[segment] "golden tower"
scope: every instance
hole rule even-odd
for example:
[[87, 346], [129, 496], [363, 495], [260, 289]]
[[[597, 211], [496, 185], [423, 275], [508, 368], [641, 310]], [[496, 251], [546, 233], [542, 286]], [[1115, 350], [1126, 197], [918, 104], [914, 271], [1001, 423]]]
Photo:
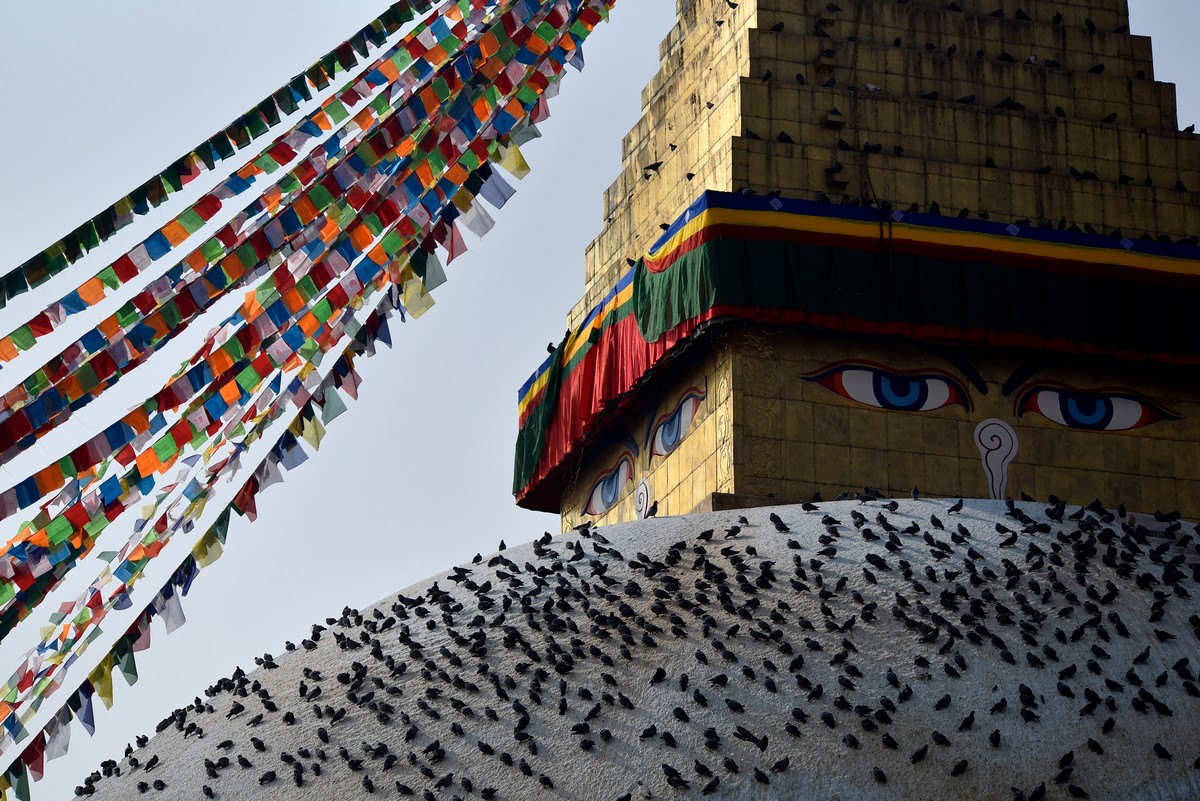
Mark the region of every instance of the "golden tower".
[[660, 47], [661, 70], [643, 92], [643, 117], [622, 141], [623, 171], [604, 196], [605, 229], [587, 250], [585, 294], [567, 317], [573, 333], [522, 390], [516, 493], [520, 504], [561, 513], [564, 526], [658, 514], [806, 500], [816, 493], [920, 491], [944, 496], [1030, 496], [1086, 503], [1097, 497], [1148, 512], [1173, 509], [1200, 516], [1200, 338], [1188, 321], [1200, 293], [1200, 139], [1178, 129], [1173, 85], [1154, 81], [1150, 39], [1129, 33], [1127, 0], [738, 0], [680, 0], [677, 24]]

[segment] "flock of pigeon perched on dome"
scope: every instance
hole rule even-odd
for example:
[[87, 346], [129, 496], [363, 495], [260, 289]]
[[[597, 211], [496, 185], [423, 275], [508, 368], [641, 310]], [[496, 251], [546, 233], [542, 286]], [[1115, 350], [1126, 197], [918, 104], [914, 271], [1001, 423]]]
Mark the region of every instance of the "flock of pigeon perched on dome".
[[1191, 798], [1200, 797], [1200, 690], [1196, 677], [1200, 616], [1191, 592], [1200, 576], [1198, 530], [1173, 516], [1129, 516], [1122, 510], [1025, 502], [898, 500], [861, 496], [859, 500], [655, 519], [597, 529], [588, 526], [474, 560], [361, 612], [349, 608], [317, 625], [279, 658], [265, 655], [251, 674], [239, 668], [161, 722], [158, 732], [87, 778], [75, 795], [105, 797], [322, 798], [379, 796], [441, 799], [832, 798]]

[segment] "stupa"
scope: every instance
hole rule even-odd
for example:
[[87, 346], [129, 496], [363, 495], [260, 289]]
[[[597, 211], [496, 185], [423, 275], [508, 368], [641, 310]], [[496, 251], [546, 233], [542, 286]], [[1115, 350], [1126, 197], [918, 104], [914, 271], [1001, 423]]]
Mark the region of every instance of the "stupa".
[[588, 250], [586, 292], [568, 318], [571, 332], [523, 388], [514, 494], [522, 505], [561, 514], [563, 535], [478, 558], [362, 610], [317, 622], [299, 643], [215, 683], [123, 758], [106, 763], [76, 791], [101, 798], [210, 798], [641, 799], [708, 796], [725, 799], [1190, 799], [1200, 795], [1197, 580], [1200, 471], [1200, 336], [1189, 320], [1198, 292], [1200, 145], [1176, 126], [1172, 86], [1154, 81], [1149, 41], [1130, 34], [1125, 0], [856, 0], [679, 0], [679, 22], [661, 47], [663, 70], [644, 92], [645, 115], [624, 141], [625, 169], [605, 197], [606, 228]]

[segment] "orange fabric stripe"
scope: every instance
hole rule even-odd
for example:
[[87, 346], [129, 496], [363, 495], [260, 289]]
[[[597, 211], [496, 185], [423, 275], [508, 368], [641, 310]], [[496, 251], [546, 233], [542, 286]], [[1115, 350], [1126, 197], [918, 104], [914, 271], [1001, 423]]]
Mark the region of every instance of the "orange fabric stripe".
[[175, 219], [165, 225], [161, 230], [164, 235], [172, 246], [178, 246], [188, 238], [189, 234]]
[[307, 196], [303, 196], [294, 203], [293, 207], [301, 223], [306, 225], [317, 217], [318, 212], [315, 206]]
[[357, 251], [361, 252], [369, 248], [374, 238], [370, 230], [364, 225], [358, 225], [350, 231], [349, 236], [350, 241], [355, 247]]
[[231, 257], [221, 263], [221, 267], [231, 281], [236, 281], [246, 273], [246, 267], [235, 254], [231, 254]]
[[55, 463], [44, 468], [38, 471], [34, 474], [34, 479], [40, 493], [44, 496], [62, 487], [64, 480], [61, 468]]
[[189, 254], [184, 261], [193, 272], [202, 272], [208, 264], [207, 260], [198, 249]]
[[230, 381], [220, 388], [220, 395], [228, 404], [232, 405], [238, 402], [240, 398], [240, 389], [235, 381]]
[[389, 81], [394, 82], [399, 78], [399, 71], [391, 59], [385, 59], [378, 69]]
[[304, 299], [296, 289], [292, 287], [281, 296], [286, 308], [293, 314], [299, 312], [305, 305]]
[[300, 328], [307, 336], [312, 337], [320, 327], [321, 323], [310, 311], [298, 320], [297, 324]]
[[140, 407], [132, 410], [121, 419], [139, 434], [148, 430], [150, 417], [148, 412]]
[[368, 258], [374, 263], [380, 266], [384, 265], [390, 258], [381, 245], [378, 245], [372, 249], [368, 255]]
[[77, 376], [73, 375], [68, 375], [58, 386], [60, 392], [66, 397], [72, 401], [76, 400], [83, 395], [82, 386]]
[[421, 180], [423, 186], [427, 188], [432, 187], [435, 182], [431, 167], [427, 161], [422, 161], [417, 166], [415, 172]]
[[151, 476], [155, 473], [160, 462], [154, 449], [150, 446], [136, 456], [135, 463], [141, 476], [146, 477]]
[[375, 118], [373, 109], [366, 107], [354, 116], [353, 120], [361, 129], [365, 130], [374, 124]]
[[499, 49], [499, 45], [496, 36], [490, 31], [479, 38], [477, 42], [480, 51], [484, 57], [489, 59], [497, 53]]
[[103, 283], [99, 278], [93, 277], [84, 282], [77, 291], [81, 299], [90, 306], [98, 304], [105, 296], [105, 287]]
[[340, 234], [341, 230], [337, 223], [331, 219], [327, 219], [320, 233], [320, 238], [324, 243], [329, 244], [336, 240]]
[[431, 64], [435, 66], [440, 66], [448, 57], [447, 51], [439, 44], [431, 48], [424, 54], [424, 58]]
[[115, 316], [111, 316], [104, 319], [96, 328], [111, 341], [120, 332], [120, 326], [118, 321]]
[[232, 358], [222, 350], [216, 349], [208, 356], [207, 361], [214, 374], [218, 375], [229, 369], [233, 364]]

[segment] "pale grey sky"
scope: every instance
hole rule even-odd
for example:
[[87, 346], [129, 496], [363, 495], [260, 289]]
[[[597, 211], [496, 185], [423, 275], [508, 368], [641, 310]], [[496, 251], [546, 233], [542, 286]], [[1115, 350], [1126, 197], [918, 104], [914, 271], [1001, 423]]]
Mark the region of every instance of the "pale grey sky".
[[[220, 676], [302, 637], [310, 623], [338, 613], [343, 605], [363, 606], [474, 555], [557, 528], [556, 518], [516, 509], [510, 494], [517, 388], [543, 358], [545, 343], [561, 337], [565, 313], [582, 292], [583, 248], [601, 229], [601, 193], [618, 172], [621, 137], [637, 119], [641, 89], [657, 68], [657, 47], [673, 21], [674, 0], [620, 0], [609, 23], [592, 35], [583, 74], [569, 74], [538, 140], [524, 149], [533, 169], [484, 241], [468, 237], [469, 253], [448, 268], [449, 282], [434, 293], [438, 305], [422, 319], [392, 328], [395, 349], [361, 362], [362, 399], [332, 425], [317, 457], [259, 498], [259, 523], [235, 522], [224, 558], [201, 574], [183, 606], [190, 622], [168, 638], [156, 622], [153, 648], [137, 656], [142, 680], [132, 689], [115, 680], [116, 705], [110, 713], [97, 709], [97, 735], [90, 741], [76, 726], [69, 756], [52, 763], [34, 798], [65, 798], [85, 774]], [[203, 4], [132, 0], [110, 5], [65, 1], [0, 7], [0, 71], [5, 89], [5, 121], [0, 140], [6, 163], [0, 183], [0, 274], [7, 271], [219, 129], [389, 5], [385, 0], [253, 0], [212, 0]], [[1186, 83], [1179, 88], [1180, 126], [1200, 120], [1200, 84], [1189, 54], [1200, 20], [1200, 5], [1191, 0], [1131, 0], [1134, 33], [1154, 36], [1158, 79]], [[104, 418], [88, 409], [62, 435], [81, 438]], [[0, 490], [22, 477], [17, 464], [0, 469]], [[0, 682], [13, 668], [10, 648], [0, 647]], [[0, 312], [0, 330], [9, 331], [16, 315]], [[7, 389], [15, 377], [0, 372], [0, 388]], [[0, 522], [6, 539], [19, 521]]]

